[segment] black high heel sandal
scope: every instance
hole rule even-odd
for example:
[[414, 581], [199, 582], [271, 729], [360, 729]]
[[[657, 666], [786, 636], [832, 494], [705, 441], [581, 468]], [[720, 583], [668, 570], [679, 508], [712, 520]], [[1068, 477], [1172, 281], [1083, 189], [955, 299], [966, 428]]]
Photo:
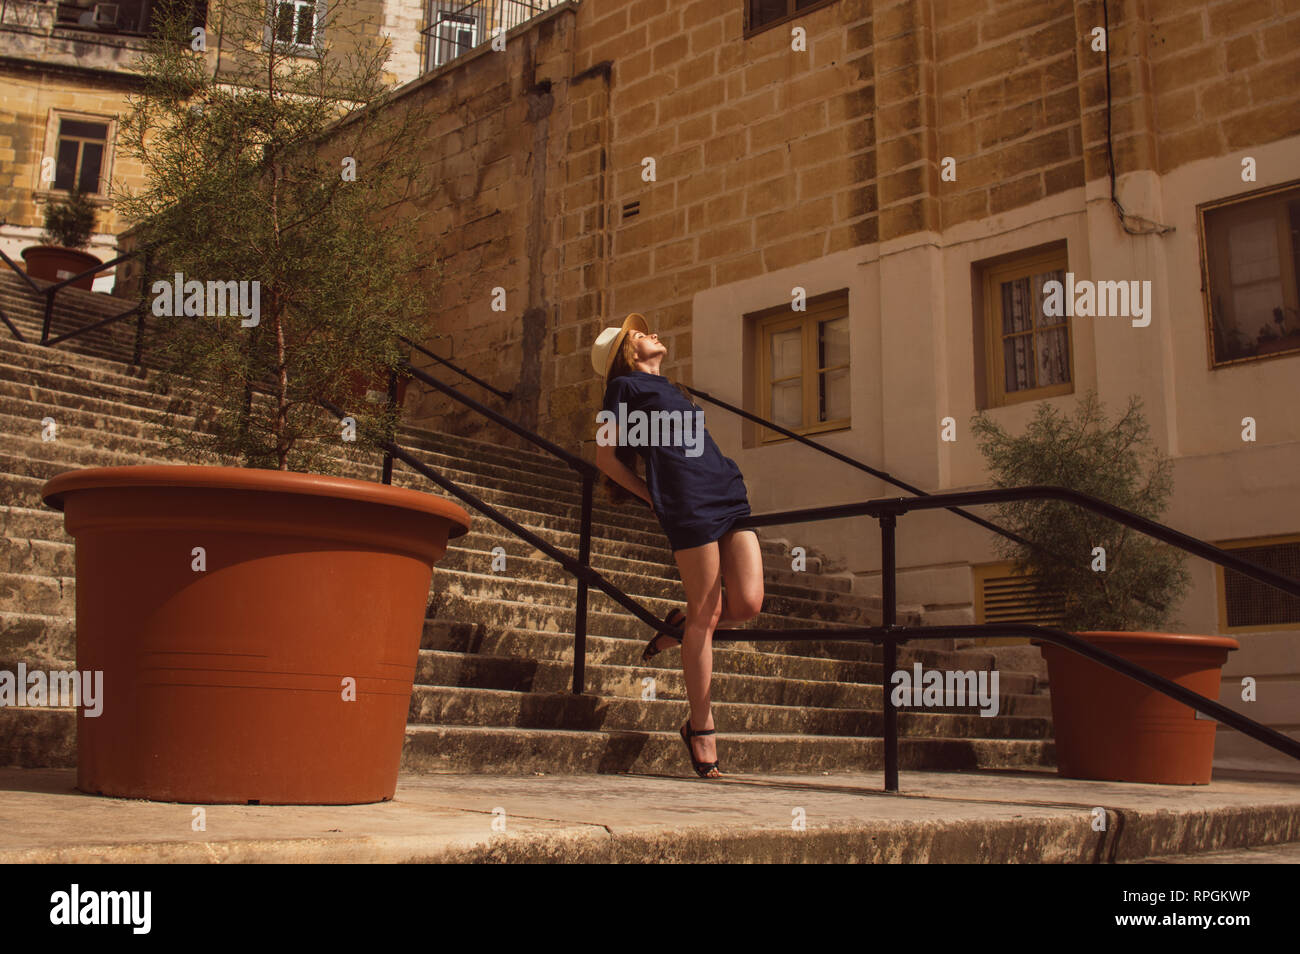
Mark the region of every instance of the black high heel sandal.
[[[646, 662], [664, 650], [654, 646], [661, 635], [677, 641], [681, 645], [686, 618], [683, 612], [679, 608], [675, 608], [668, 613], [663, 622], [677, 631], [677, 635], [657, 632], [650, 638], [641, 657], [642, 661]], [[680, 621], [674, 621], [676, 617], [680, 617]]]
[[[712, 777], [717, 778], [722, 777], [717, 760], [708, 763], [698, 762], [695, 758], [693, 750], [689, 739], [696, 736], [715, 735], [717, 729], [703, 730], [692, 730], [689, 715], [687, 720], [679, 732], [688, 751], [688, 755], [694, 769], [700, 778]], [[720, 774], [710, 777], [709, 773], [716, 770]]]

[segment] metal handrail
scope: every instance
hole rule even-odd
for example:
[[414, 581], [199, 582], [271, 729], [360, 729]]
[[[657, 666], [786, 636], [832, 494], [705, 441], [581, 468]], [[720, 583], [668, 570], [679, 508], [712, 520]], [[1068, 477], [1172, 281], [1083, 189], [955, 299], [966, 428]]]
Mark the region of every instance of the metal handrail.
[[[0, 260], [19, 276], [34, 294], [44, 297], [42, 325], [39, 345], [52, 346], [114, 323], [131, 315], [138, 316], [133, 355], [133, 365], [142, 365], [145, 317], [144, 298], [133, 307], [116, 314], [57, 336], [51, 337], [55, 300], [60, 291], [78, 281], [95, 274], [115, 267], [119, 264], [143, 254], [141, 250], [133, 250], [71, 277], [53, 283], [43, 288], [37, 285], [24, 269], [19, 266], [0, 249]], [[0, 308], [0, 319], [18, 341], [27, 343], [27, 339], [5, 313]]]
[[[1077, 636], [1058, 629], [1020, 624], [984, 624], [973, 626], [915, 627], [897, 626], [895, 529], [898, 516], [914, 510], [948, 509], [968, 517], [959, 505], [983, 505], [1030, 499], [1057, 499], [1072, 503], [1293, 595], [1300, 595], [1300, 583], [1152, 520], [1070, 488], [1046, 486], [921, 495], [913, 498], [887, 498], [853, 503], [752, 515], [733, 522], [733, 529], [867, 515], [879, 520], [882, 534], [883, 626], [830, 629], [714, 630], [714, 640], [755, 642], [813, 639], [866, 639], [883, 644], [882, 673], [897, 669], [897, 643], [912, 638], [951, 638], [955, 635], [1030, 635], [1062, 646], [1132, 678], [1293, 757], [1300, 758], [1300, 743], [1129, 661], [1091, 645]], [[589, 565], [591, 495], [596, 468], [430, 375], [407, 366], [403, 369], [565, 461], [583, 477], [583, 494], [579, 557], [575, 560], [390, 442], [381, 442], [386, 454], [385, 480], [392, 478], [389, 463], [394, 457], [468, 502], [559, 563], [577, 580], [578, 594], [575, 617], [574, 694], [584, 691], [587, 585], [594, 585], [657, 631], [666, 633], [667, 627]], [[898, 792], [897, 710], [887, 689], [882, 694], [885, 792]], [[341, 409], [325, 404], [336, 416], [343, 417]], [[395, 376], [390, 379], [390, 397], [395, 396]]]
[[[859, 627], [834, 638], [861, 638], [883, 643], [882, 671], [886, 679], [897, 667], [897, 643], [912, 638], [950, 638], [955, 634], [986, 636], [1028, 634], [1073, 650], [1194, 708], [1294, 758], [1300, 759], [1300, 743], [1115, 655], [1088, 645], [1076, 636], [1057, 629], [1010, 623], [988, 623], [972, 626], [912, 627], [896, 625], [897, 602], [895, 533], [897, 518], [910, 511], [946, 508], [956, 505], [983, 505], [1029, 499], [1057, 499], [1072, 503], [1290, 594], [1300, 596], [1300, 583], [1152, 520], [1070, 488], [1048, 486], [1024, 487], [936, 494], [915, 498], [888, 498], [854, 503], [753, 515], [734, 521], [733, 529], [866, 515], [880, 522], [882, 549], [882, 627]], [[897, 713], [890, 691], [882, 692], [885, 792], [898, 792]], [[714, 630], [713, 640], [746, 641], [827, 638], [826, 632], [813, 630], [730, 630]]]
[[513, 391], [503, 391], [443, 357], [436, 354], [414, 341], [404, 336], [399, 336], [400, 340], [426, 356], [448, 367], [477, 384], [505, 400], [512, 399]]
[[[1300, 596], [1299, 582], [1193, 537], [1082, 492], [1054, 485], [919, 495], [911, 498], [884, 498], [853, 503], [749, 515], [732, 523], [734, 529], [867, 515], [880, 522], [882, 543], [882, 626], [812, 629], [715, 629], [713, 639], [724, 641], [868, 640], [882, 644], [882, 708], [885, 792], [898, 792], [898, 742], [897, 709], [887, 688], [888, 674], [897, 669], [897, 643], [914, 638], [952, 638], [956, 636], [1024, 635], [1055, 643], [1133, 679], [1294, 758], [1300, 759], [1300, 743], [1124, 658], [1093, 646], [1078, 636], [1059, 629], [1016, 623], [989, 623], [966, 626], [897, 626], [896, 560], [895, 531], [898, 517], [914, 510], [947, 509], [971, 519], [960, 507], [1034, 499], [1055, 499], [1072, 503], [1290, 594]], [[582, 477], [582, 508], [579, 555], [576, 560], [415, 458], [393, 442], [378, 442], [385, 451], [385, 482], [391, 480], [391, 460], [398, 459], [467, 502], [556, 561], [577, 580], [573, 694], [581, 694], [584, 689], [587, 588], [593, 584], [657, 632], [669, 632], [666, 625], [589, 565], [592, 491], [597, 468], [408, 363], [401, 369], [511, 430], [569, 464]], [[900, 482], [825, 447], [828, 453], [901, 486]], [[764, 424], [769, 422], [719, 401], [714, 403]], [[389, 400], [396, 400], [396, 372], [389, 378]], [[321, 403], [340, 419], [345, 412], [328, 402]], [[710, 401], [706, 393], [688, 389]]]
[[[734, 414], [764, 426], [834, 459], [847, 464], [880, 480], [898, 487], [920, 497], [930, 497], [929, 493], [885, 472], [818, 442], [729, 403], [702, 390], [689, 386], [684, 386], [693, 394]], [[1036, 541], [1030, 540], [988, 520], [954, 506], [945, 508], [965, 519], [1018, 544], [1057, 560], [1065, 560], [1062, 554]], [[1141, 594], [1134, 594], [1132, 598], [1143, 605], [1160, 610], [1164, 608]]]
[[[883, 644], [882, 673], [896, 670], [897, 643], [911, 639], [948, 638], [955, 636], [1024, 635], [1061, 645], [1175, 699], [1292, 757], [1300, 760], [1300, 743], [1127, 660], [1087, 643], [1081, 637], [1058, 629], [1015, 623], [990, 623], [968, 626], [897, 626], [895, 529], [898, 517], [913, 510], [947, 509], [1014, 540], [1020, 537], [959, 509], [960, 505], [982, 505], [1029, 499], [1058, 499], [1078, 505], [1285, 592], [1300, 596], [1300, 583], [1157, 522], [1069, 488], [1044, 486], [929, 494], [866, 465], [693, 388], [687, 390], [726, 409], [782, 433], [917, 495], [911, 498], [885, 498], [854, 503], [750, 515], [733, 522], [733, 529], [866, 515], [880, 522], [882, 539], [882, 625], [877, 627], [770, 630], [714, 630], [713, 639], [725, 641], [867, 640]], [[669, 627], [589, 565], [592, 495], [597, 468], [517, 423], [406, 362], [399, 368], [510, 430], [568, 464], [583, 480], [579, 554], [575, 560], [492, 506], [424, 464], [395, 443], [385, 440], [376, 442], [385, 452], [384, 482], [391, 482], [392, 460], [397, 459], [464, 500], [560, 564], [576, 581], [574, 673], [574, 694], [582, 694], [584, 685], [588, 585], [594, 585], [657, 632], [668, 633]], [[888, 690], [882, 692], [885, 792], [898, 792], [897, 711]], [[404, 337], [405, 342], [499, 395], [509, 396]], [[396, 402], [396, 371], [389, 378], [389, 401]], [[341, 419], [346, 412], [326, 400], [319, 403]], [[0, 257], [39, 291], [29, 278], [0, 250]], [[138, 253], [133, 252], [78, 277], [104, 269]], [[78, 333], [118, 320], [131, 312], [123, 312]], [[57, 292], [76, 277], [43, 290]], [[49, 294], [43, 344], [48, 343]], [[18, 331], [1, 312], [0, 317], [21, 341]], [[141, 342], [137, 335], [137, 362]]]

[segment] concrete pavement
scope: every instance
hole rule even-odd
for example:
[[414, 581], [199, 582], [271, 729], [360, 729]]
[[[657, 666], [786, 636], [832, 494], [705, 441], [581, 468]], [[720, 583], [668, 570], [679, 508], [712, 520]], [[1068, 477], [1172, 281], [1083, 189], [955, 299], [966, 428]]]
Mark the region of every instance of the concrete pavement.
[[0, 769], [0, 862], [706, 862], [1050, 862], [1215, 861], [1203, 852], [1224, 852], [1228, 861], [1300, 861], [1300, 778], [1228, 775], [1205, 786], [1171, 786], [1065, 780], [1040, 771], [901, 772], [899, 795], [884, 794], [880, 772], [809, 775], [734, 775], [715, 782], [683, 777], [620, 774], [547, 776], [402, 775], [393, 802], [355, 806], [203, 806], [201, 831], [196, 806], [89, 796], [76, 791], [74, 769]]

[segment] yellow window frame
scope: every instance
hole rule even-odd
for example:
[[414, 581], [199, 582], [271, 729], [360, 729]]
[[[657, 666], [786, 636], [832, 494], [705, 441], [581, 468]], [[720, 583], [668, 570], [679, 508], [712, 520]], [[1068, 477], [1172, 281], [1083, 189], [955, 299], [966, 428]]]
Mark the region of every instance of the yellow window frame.
[[[851, 383], [851, 362], [848, 358], [840, 363], [823, 366], [817, 366], [817, 335], [820, 322], [842, 318], [848, 320], [848, 297], [842, 293], [823, 300], [808, 303], [806, 312], [782, 312], [760, 320], [757, 325], [758, 370], [757, 374], [759, 415], [772, 421], [771, 390], [774, 381], [772, 377], [771, 342], [773, 335], [794, 328], [801, 328], [801, 394], [802, 424], [788, 429], [802, 435], [806, 435], [851, 427], [851, 416], [822, 421], [815, 420], [818, 409], [818, 384], [820, 376], [830, 371], [848, 369]], [[786, 436], [765, 426], [760, 426], [760, 444], [790, 440]]]
[[[1055, 249], [1049, 251], [1026, 255], [982, 268], [982, 294], [988, 407], [998, 407], [1072, 393], [1075, 389], [1075, 349], [1072, 324], [1067, 316], [1060, 324], [1065, 326], [1069, 361], [1069, 380], [1063, 383], [1010, 392], [1005, 392], [1005, 362], [1003, 344], [1000, 286], [1003, 282], [1054, 270], [1069, 271], [1066, 249]], [[1035, 340], [1041, 331], [1035, 322], [1028, 334]], [[1033, 355], [1037, 355], [1037, 348], [1033, 347]]]

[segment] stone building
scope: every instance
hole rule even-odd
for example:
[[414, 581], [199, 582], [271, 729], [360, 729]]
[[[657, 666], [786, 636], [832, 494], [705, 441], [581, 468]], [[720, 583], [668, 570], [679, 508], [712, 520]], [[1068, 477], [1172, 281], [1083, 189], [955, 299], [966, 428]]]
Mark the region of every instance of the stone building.
[[[436, 135], [412, 145], [425, 160], [426, 252], [446, 265], [424, 344], [512, 394], [503, 401], [465, 384], [466, 392], [590, 459], [601, 390], [587, 354], [598, 329], [638, 310], [669, 345], [664, 372], [930, 492], [987, 487], [988, 474], [968, 424], [978, 410], [1019, 433], [1044, 401], [1067, 409], [1093, 388], [1112, 412], [1138, 395], [1159, 446], [1176, 464], [1169, 525], [1300, 577], [1300, 296], [1300, 9], [1290, 0], [589, 0], [458, 3], [356, 2], [394, 32], [393, 96], [430, 112]], [[4, 0], [0, 192], [7, 249], [36, 232], [39, 158], [60, 154], [62, 120], [106, 123], [105, 156], [131, 75], [122, 60], [135, 39], [58, 26], [51, 11], [73, 5]], [[1231, 633], [1242, 641], [1225, 668], [1223, 702], [1294, 736], [1300, 723], [1300, 608], [1191, 559], [1194, 585], [1176, 616], [1180, 632]], [[900, 598], [938, 625], [1028, 614], [987, 532], [939, 511], [902, 517], [899, 532]], [[894, 495], [894, 488], [705, 403], [711, 433], [743, 470], [756, 513]], [[840, 555], [862, 593], [878, 593], [880, 560], [874, 522], [825, 521], [783, 528], [788, 539]], [[422, 424], [510, 443], [512, 436], [415, 387], [407, 411]], [[1217, 765], [1296, 768], [1272, 752], [1221, 727]], [[1059, 316], [1043, 310], [1045, 282], [1097, 289], [1106, 307]], [[1242, 678], [1259, 680], [1259, 702], [1240, 702]], [[497, 25], [508, 27], [504, 43], [487, 43]], [[127, 184], [140, 170], [113, 168]]]
[[[503, 51], [485, 45], [399, 90], [437, 112], [438, 136], [418, 145], [428, 162], [429, 251], [448, 266], [427, 344], [513, 395], [504, 403], [466, 384], [468, 392], [590, 458], [601, 389], [587, 356], [597, 330], [639, 310], [669, 345], [664, 373], [782, 424], [928, 491], [987, 487], [988, 471], [967, 425], [980, 409], [1017, 434], [1044, 400], [1068, 409], [1090, 388], [1113, 414], [1136, 394], [1161, 450], [1175, 460], [1175, 496], [1165, 522], [1295, 576], [1300, 565], [1300, 356], [1296, 276], [1300, 253], [1300, 8], [1281, 2], [906, 0], [585, 1], [562, 3], [512, 31]], [[1194, 585], [1176, 616], [1179, 632], [1234, 633], [1243, 643], [1226, 666], [1224, 702], [1293, 734], [1300, 709], [1300, 609], [1191, 558]], [[940, 624], [1031, 615], [986, 531], [942, 512], [907, 515], [899, 529], [900, 597]], [[895, 489], [705, 403], [711, 432], [744, 472], [756, 513], [891, 495]], [[876, 525], [829, 521], [786, 528], [789, 537], [840, 554], [865, 593], [879, 590]], [[1042, 311], [1043, 284], [1049, 281], [1096, 283], [1103, 301], [1093, 313], [1051, 317]], [[429, 392], [407, 404], [422, 423], [511, 439]], [[1221, 728], [1219, 764], [1288, 765], [1258, 745]], [[1244, 676], [1269, 684], [1256, 703], [1238, 701]]]
[[[126, 227], [110, 202], [110, 188], [134, 189], [144, 182], [138, 163], [117, 151], [117, 128], [131, 92], [140, 86], [135, 59], [154, 31], [154, 15], [163, 4], [158, 0], [120, 0], [110, 3], [76, 0], [5, 0], [0, 6], [0, 249], [17, 261], [22, 248], [40, 242], [45, 204], [79, 185], [102, 211], [90, 252], [105, 260], [115, 257], [118, 236]], [[452, 0], [276, 0], [268, 4], [267, 38], [274, 34], [288, 56], [310, 56], [322, 45], [340, 59], [383, 35], [392, 42], [385, 80], [398, 86], [447, 63], [498, 31], [519, 22], [524, 8], [512, 3], [468, 4]], [[188, 0], [193, 25], [207, 29], [206, 58], [215, 74], [232, 75], [237, 51], [223, 9], [248, 0]], [[110, 272], [97, 278], [95, 290], [110, 291], [116, 277]]]

